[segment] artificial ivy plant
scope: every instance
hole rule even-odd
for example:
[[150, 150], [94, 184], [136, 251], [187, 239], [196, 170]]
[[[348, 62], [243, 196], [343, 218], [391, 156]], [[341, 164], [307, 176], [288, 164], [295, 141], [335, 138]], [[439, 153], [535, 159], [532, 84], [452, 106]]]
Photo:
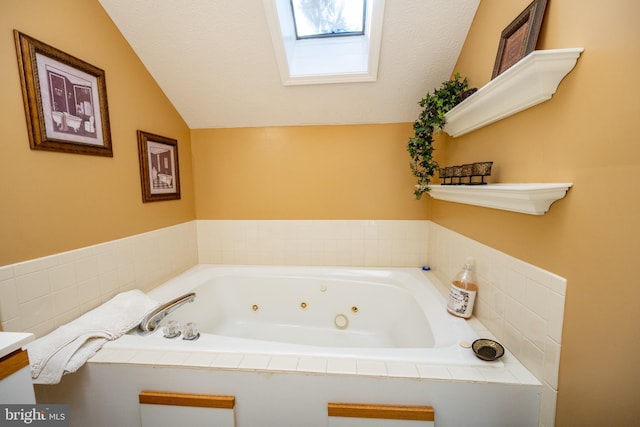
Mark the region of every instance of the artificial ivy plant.
[[438, 168], [438, 164], [432, 157], [434, 149], [433, 144], [435, 134], [441, 132], [445, 124], [445, 114], [460, 102], [473, 90], [469, 90], [467, 79], [461, 79], [460, 73], [456, 73], [451, 80], [443, 82], [440, 87], [429, 93], [418, 103], [423, 109], [413, 126], [415, 135], [409, 139], [407, 148], [412, 160], [410, 165], [412, 173], [418, 178], [414, 193], [416, 199], [420, 199], [424, 192], [428, 192], [430, 179]]

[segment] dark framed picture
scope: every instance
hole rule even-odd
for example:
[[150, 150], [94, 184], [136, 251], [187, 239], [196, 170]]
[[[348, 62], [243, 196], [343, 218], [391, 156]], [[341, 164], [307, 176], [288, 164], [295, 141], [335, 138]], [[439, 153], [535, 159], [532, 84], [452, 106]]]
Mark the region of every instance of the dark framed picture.
[[105, 74], [103, 70], [22, 33], [14, 29], [14, 33], [30, 146], [33, 149], [113, 157], [113, 154], [108, 113]]
[[496, 77], [535, 49], [542, 23], [547, 2], [547, 0], [534, 0], [521, 14], [504, 29], [501, 35], [498, 51], [492, 75], [492, 79]]
[[139, 130], [137, 132], [143, 201], [146, 202], [180, 199], [180, 188], [178, 154], [177, 140], [172, 139]]

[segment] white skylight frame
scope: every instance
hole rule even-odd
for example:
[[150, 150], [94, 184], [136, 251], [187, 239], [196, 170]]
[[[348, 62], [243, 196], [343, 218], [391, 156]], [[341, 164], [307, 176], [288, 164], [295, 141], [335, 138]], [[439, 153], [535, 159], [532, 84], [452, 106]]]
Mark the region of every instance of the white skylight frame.
[[364, 36], [331, 37], [296, 40], [290, 0], [263, 0], [278, 65], [283, 85], [301, 85], [376, 81], [377, 77], [384, 7], [385, 0], [368, 0]]

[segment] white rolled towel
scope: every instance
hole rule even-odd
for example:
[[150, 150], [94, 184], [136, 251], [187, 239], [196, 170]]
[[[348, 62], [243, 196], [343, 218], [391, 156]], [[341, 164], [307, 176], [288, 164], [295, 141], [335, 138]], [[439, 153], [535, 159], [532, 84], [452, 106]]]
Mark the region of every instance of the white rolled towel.
[[64, 374], [76, 371], [108, 341], [113, 340], [125, 334], [139, 324], [145, 316], [160, 305], [159, 301], [154, 300], [138, 289], [118, 294], [110, 300], [70, 322], [61, 326], [47, 335], [32, 342], [26, 346], [30, 359], [33, 382], [37, 384], [58, 384]]

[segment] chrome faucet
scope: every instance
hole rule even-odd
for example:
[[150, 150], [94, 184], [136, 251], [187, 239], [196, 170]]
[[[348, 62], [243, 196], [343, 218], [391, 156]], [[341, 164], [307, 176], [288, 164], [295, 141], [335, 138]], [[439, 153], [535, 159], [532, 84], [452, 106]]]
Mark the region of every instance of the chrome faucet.
[[155, 330], [164, 317], [184, 304], [195, 300], [196, 294], [191, 292], [167, 302], [154, 310], [150, 313], [140, 322], [139, 329], [142, 333], [148, 333]]

